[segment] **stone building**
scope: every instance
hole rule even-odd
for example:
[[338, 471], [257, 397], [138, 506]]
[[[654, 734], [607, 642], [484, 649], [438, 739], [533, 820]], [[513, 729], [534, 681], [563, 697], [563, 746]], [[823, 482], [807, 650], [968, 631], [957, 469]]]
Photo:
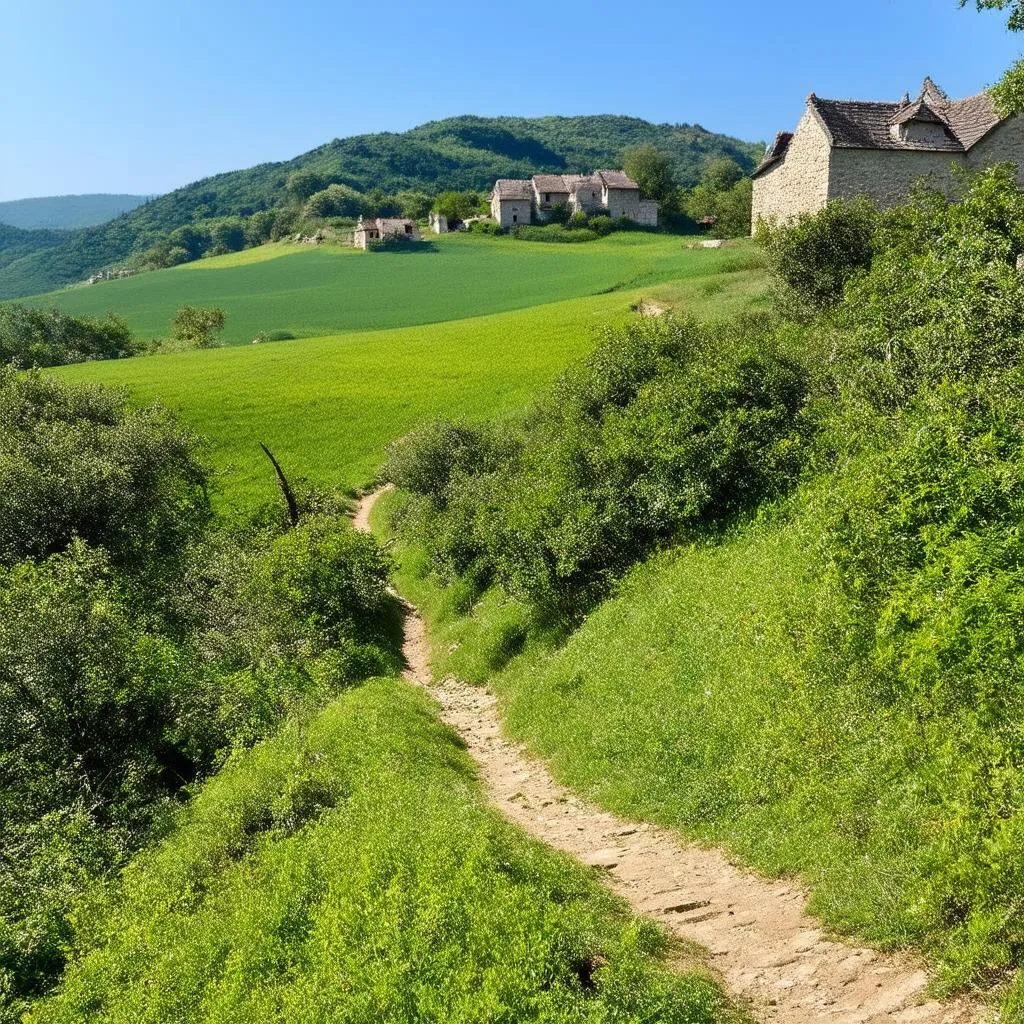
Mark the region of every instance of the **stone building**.
[[366, 250], [375, 242], [390, 238], [402, 237], [411, 240], [420, 240], [421, 236], [414, 220], [403, 218], [379, 218], [371, 220], [361, 216], [354, 231], [354, 246]]
[[988, 93], [953, 101], [928, 77], [915, 101], [907, 95], [894, 103], [822, 99], [811, 93], [796, 131], [779, 133], [753, 175], [753, 227], [761, 219], [784, 221], [805, 212], [814, 213], [832, 199], [866, 196], [883, 208], [904, 200], [918, 179], [951, 195], [956, 184], [955, 167], [977, 170], [1005, 160], [1024, 167], [1024, 121], [1018, 117], [1000, 118]]
[[638, 185], [622, 171], [600, 170], [590, 175], [567, 175], [541, 174], [529, 179], [498, 179], [491, 194], [491, 214], [502, 228], [512, 228], [521, 224], [547, 221], [555, 207], [564, 205], [571, 211], [590, 213], [605, 212], [613, 218], [626, 217], [644, 225], [657, 226], [658, 203], [641, 199]]

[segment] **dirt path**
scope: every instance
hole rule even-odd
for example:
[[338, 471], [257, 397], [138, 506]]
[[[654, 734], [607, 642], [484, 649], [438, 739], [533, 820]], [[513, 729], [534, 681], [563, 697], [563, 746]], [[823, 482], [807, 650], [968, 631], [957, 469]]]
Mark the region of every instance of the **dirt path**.
[[[483, 783], [494, 805], [533, 836], [600, 870], [610, 888], [628, 900], [634, 909], [657, 920], [674, 933], [704, 946], [711, 954], [714, 968], [735, 995], [748, 1001], [757, 1020], [787, 1024], [824, 1021], [839, 1024], [873, 1024], [888, 1021], [927, 1024], [964, 1024], [984, 1018], [981, 1008], [967, 1001], [944, 1003], [924, 1000], [927, 973], [909, 957], [896, 957], [826, 939], [818, 922], [804, 912], [805, 893], [788, 882], [771, 882], [732, 866], [718, 851], [685, 844], [668, 830], [622, 820], [582, 801], [552, 779], [545, 766], [503, 736], [495, 697], [485, 690], [450, 679], [433, 682], [423, 619], [409, 606], [405, 632], [406, 679], [427, 688], [440, 705], [443, 720], [458, 732], [478, 765]], [[369, 512], [382, 491], [361, 499], [354, 521], [358, 529], [369, 530]]]

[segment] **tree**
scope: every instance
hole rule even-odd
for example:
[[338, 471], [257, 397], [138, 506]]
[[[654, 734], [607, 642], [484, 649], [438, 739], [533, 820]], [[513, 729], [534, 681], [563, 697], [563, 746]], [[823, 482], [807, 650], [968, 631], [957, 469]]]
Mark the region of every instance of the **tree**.
[[717, 192], [727, 191], [737, 184], [745, 175], [739, 164], [729, 158], [717, 158], [709, 161], [704, 168], [703, 181]]
[[[1024, 60], [1018, 60], [1006, 71], [1001, 79], [990, 91], [995, 99], [999, 114], [1006, 116], [1024, 111]], [[1024, 0], [974, 0], [978, 11], [986, 9], [1009, 10], [1007, 26], [1010, 31], [1019, 32], [1024, 30]], [[971, 0], [960, 0], [960, 7], [967, 6]]]
[[291, 198], [304, 202], [310, 198], [313, 194], [324, 189], [328, 183], [327, 179], [321, 173], [308, 169], [293, 171], [287, 178], [285, 187], [286, 191]]
[[229, 217], [216, 222], [211, 226], [210, 233], [211, 240], [214, 250], [218, 252], [232, 252], [242, 250], [246, 243], [246, 224], [240, 217]]
[[675, 196], [676, 186], [670, 158], [650, 144], [627, 149], [623, 156], [623, 167], [626, 173], [639, 185], [641, 196], [665, 206], [671, 205]]
[[224, 310], [218, 307], [208, 308], [185, 306], [177, 311], [171, 323], [171, 335], [173, 340], [191, 348], [202, 349], [216, 347], [214, 336], [225, 328], [226, 316]]
[[416, 220], [425, 220], [430, 212], [433, 200], [427, 192], [409, 190], [400, 192], [394, 197], [398, 203], [403, 216]]
[[188, 261], [197, 260], [207, 251], [211, 244], [211, 238], [209, 230], [190, 224], [179, 227], [172, 231], [168, 237], [168, 241], [171, 247], [184, 249], [188, 255]]
[[462, 221], [481, 213], [483, 204], [479, 194], [472, 191], [457, 192], [449, 191], [440, 193], [436, 198], [433, 205], [434, 211], [446, 217], [450, 224], [456, 221]]
[[270, 239], [274, 225], [275, 215], [273, 211], [264, 210], [255, 212], [248, 220], [245, 227], [245, 240], [247, 245], [254, 246], [262, 244]]
[[313, 194], [306, 202], [304, 212], [306, 216], [320, 218], [337, 216], [356, 217], [362, 211], [363, 197], [356, 191], [342, 184], [331, 184], [324, 189]]

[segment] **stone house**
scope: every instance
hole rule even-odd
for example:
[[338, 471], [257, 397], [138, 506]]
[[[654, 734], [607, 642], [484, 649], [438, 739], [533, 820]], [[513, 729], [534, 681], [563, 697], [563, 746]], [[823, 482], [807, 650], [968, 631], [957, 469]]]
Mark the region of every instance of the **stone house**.
[[391, 238], [400, 237], [412, 240], [420, 240], [421, 236], [415, 222], [407, 218], [384, 218], [368, 219], [361, 216], [354, 231], [354, 244], [356, 248], [368, 249], [373, 242]]
[[805, 212], [814, 213], [832, 199], [866, 196], [883, 208], [902, 202], [918, 179], [951, 195], [956, 185], [955, 167], [977, 170], [1006, 160], [1024, 167], [1024, 120], [1018, 117], [1000, 118], [989, 93], [952, 101], [929, 77], [925, 79], [919, 96], [913, 101], [908, 94], [896, 103], [822, 99], [811, 93], [796, 131], [779, 133], [753, 175], [753, 227], [761, 219], [785, 221]]
[[530, 179], [498, 179], [491, 194], [491, 214], [503, 229], [525, 224], [548, 221], [555, 206], [565, 205], [570, 211], [590, 213], [605, 211], [613, 218], [626, 217], [644, 225], [657, 226], [658, 205], [654, 202], [641, 199], [638, 185], [622, 171], [600, 170], [590, 175], [569, 175], [539, 174]]

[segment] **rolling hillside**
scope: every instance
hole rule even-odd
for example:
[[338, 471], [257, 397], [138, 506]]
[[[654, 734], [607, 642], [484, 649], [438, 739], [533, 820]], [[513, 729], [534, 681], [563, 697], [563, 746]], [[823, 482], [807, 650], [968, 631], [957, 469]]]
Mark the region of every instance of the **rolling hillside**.
[[112, 310], [123, 316], [141, 338], [165, 337], [173, 313], [183, 305], [224, 307], [228, 317], [223, 340], [228, 344], [248, 344], [257, 334], [285, 330], [299, 337], [404, 327], [480, 316], [605, 292], [703, 276], [751, 257], [734, 249], [688, 251], [679, 237], [625, 232], [585, 245], [554, 245], [455, 233], [436, 240], [429, 250], [369, 256], [351, 249], [323, 247], [316, 250], [281, 242], [131, 278], [53, 293], [30, 301], [75, 315], [102, 315]]
[[148, 196], [122, 194], [85, 194], [30, 198], [0, 202], [0, 223], [27, 230], [46, 229], [71, 230], [99, 225], [136, 208], [148, 200]]
[[648, 142], [671, 155], [679, 182], [694, 185], [707, 158], [727, 156], [751, 170], [763, 147], [687, 125], [657, 125], [635, 118], [604, 115], [582, 117], [510, 118], [459, 117], [425, 124], [404, 133], [383, 133], [336, 140], [284, 163], [269, 163], [208, 178], [162, 196], [106, 224], [74, 232], [51, 251], [29, 253], [0, 268], [0, 299], [41, 293], [85, 279], [89, 273], [139, 253], [169, 231], [200, 218], [248, 214], [273, 207], [282, 198], [285, 181], [292, 171], [308, 169], [357, 189], [487, 189], [498, 176], [520, 176], [545, 171], [578, 171], [618, 163], [623, 149]]

